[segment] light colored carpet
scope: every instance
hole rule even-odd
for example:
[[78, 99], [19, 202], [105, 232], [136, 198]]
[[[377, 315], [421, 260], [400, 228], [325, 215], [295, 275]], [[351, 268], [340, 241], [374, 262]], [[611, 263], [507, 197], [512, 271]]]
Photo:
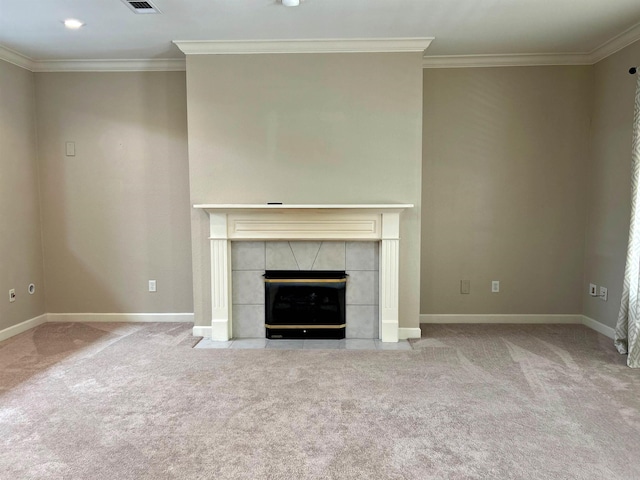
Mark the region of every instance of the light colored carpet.
[[493, 325], [423, 326], [423, 335], [412, 351], [280, 350], [194, 349], [189, 324], [46, 324], [0, 344], [0, 478], [5, 479], [417, 479], [640, 479], [640, 372], [624, 367], [624, 358], [615, 352], [610, 340], [582, 326], [509, 326]]

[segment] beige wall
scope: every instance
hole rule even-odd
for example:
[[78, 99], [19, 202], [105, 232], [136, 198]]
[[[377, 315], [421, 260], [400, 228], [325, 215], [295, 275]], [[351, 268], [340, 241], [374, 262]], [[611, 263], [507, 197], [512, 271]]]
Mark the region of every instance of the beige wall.
[[[187, 58], [190, 178], [192, 203], [412, 203], [417, 206], [403, 216], [401, 251], [401, 326], [414, 327], [418, 325], [419, 304], [420, 208], [422, 89], [421, 58], [419, 54], [297, 54], [286, 55], [191, 56]], [[206, 213], [192, 211], [192, 226], [196, 325], [210, 325], [208, 218]]]
[[[615, 326], [621, 299], [625, 265], [630, 213], [630, 188], [632, 133], [635, 88], [637, 78], [628, 74], [628, 69], [632, 66], [640, 65], [640, 41], [628, 47], [595, 65], [593, 98], [594, 102], [592, 132], [590, 148], [590, 173], [587, 191], [588, 209], [584, 282], [582, 286], [583, 310], [585, 315], [611, 327]], [[589, 282], [608, 287], [608, 301], [604, 302], [587, 294]]]
[[[34, 82], [33, 73], [0, 60], [0, 253], [0, 330], [45, 313], [45, 306], [38, 184], [34, 98], [33, 94]], [[8, 302], [8, 290], [14, 288], [17, 295], [15, 303]], [[27, 289], [30, 282], [36, 284], [36, 293], [30, 296]]]
[[[425, 314], [577, 314], [581, 313], [585, 219], [586, 213], [585, 190], [592, 78], [591, 67], [525, 67], [514, 68], [426, 69], [424, 73], [422, 264], [421, 312]], [[460, 295], [461, 279], [471, 280], [471, 295]], [[501, 293], [491, 293], [491, 280], [501, 281]]]
[[[185, 74], [181, 72], [149, 72], [141, 73], [36, 73], [36, 91], [45, 255], [48, 312], [192, 312], [188, 175]], [[76, 157], [65, 157], [65, 141], [75, 141]], [[157, 293], [148, 293], [148, 279], [157, 279]]]
[[[0, 258], [0, 292], [7, 298], [8, 288], [17, 288], [18, 302], [0, 301], [0, 329], [49, 312], [192, 312], [191, 258], [193, 254], [197, 324], [209, 324], [207, 216], [190, 208], [196, 202], [410, 202], [417, 206], [404, 216], [401, 326], [416, 326], [418, 307], [418, 262], [422, 248], [421, 313], [581, 313], [613, 327], [619, 306], [628, 230], [631, 128], [635, 79], [626, 72], [640, 57], [640, 41], [592, 67], [547, 67], [420, 70], [418, 55], [404, 54], [284, 55], [197, 57], [188, 58], [191, 184], [189, 200], [185, 73], [31, 73], [0, 60], [0, 187], [0, 247], [13, 253]], [[38, 201], [38, 155], [40, 159], [42, 213], [46, 255], [47, 309]], [[609, 287], [608, 303], [586, 295], [588, 282]], [[64, 157], [64, 141], [76, 141], [77, 157]], [[471, 295], [459, 295], [459, 280], [471, 279]], [[420, 136], [424, 113], [422, 182], [420, 186]], [[490, 294], [490, 280], [501, 280], [502, 292]], [[147, 279], [158, 280], [157, 294], [147, 293]], [[25, 294], [29, 281], [37, 284], [35, 296]], [[189, 215], [194, 242], [190, 247]]]

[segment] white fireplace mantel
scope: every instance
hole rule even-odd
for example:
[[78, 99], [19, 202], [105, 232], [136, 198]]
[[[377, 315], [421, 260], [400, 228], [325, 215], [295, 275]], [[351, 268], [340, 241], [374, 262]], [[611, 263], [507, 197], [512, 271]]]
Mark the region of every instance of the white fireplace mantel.
[[383, 342], [397, 342], [399, 325], [399, 271], [400, 215], [403, 210], [413, 208], [413, 204], [343, 204], [339, 205], [321, 204], [317, 205], [273, 204], [196, 204], [194, 208], [205, 210], [210, 218], [212, 323], [211, 328], [211, 340], [226, 341], [233, 337], [231, 301], [231, 241], [266, 240], [306, 240], [377, 241], [380, 245], [380, 283], [379, 307], [380, 337]]

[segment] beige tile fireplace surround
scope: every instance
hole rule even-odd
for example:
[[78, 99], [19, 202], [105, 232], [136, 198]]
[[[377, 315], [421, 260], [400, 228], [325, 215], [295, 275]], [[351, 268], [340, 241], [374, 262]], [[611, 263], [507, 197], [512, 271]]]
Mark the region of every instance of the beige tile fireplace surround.
[[232, 299], [233, 339], [260, 338], [265, 336], [266, 297], [264, 275], [266, 271], [345, 271], [347, 276], [345, 304], [347, 322], [345, 334], [347, 339], [379, 339], [379, 317], [378, 313], [379, 295], [378, 242], [310, 241], [237, 241], [231, 243], [232, 257]]
[[378, 326], [379, 338], [384, 342], [397, 342], [399, 338], [399, 275], [400, 219], [402, 211], [414, 206], [409, 204], [304, 205], [225, 204], [200, 204], [193, 207], [204, 210], [209, 214], [210, 224], [211, 274], [211, 296], [212, 300], [211, 327], [194, 326], [194, 334], [209, 337], [215, 341], [227, 341], [234, 337], [232, 299], [232, 241], [336, 241], [377, 242], [379, 246], [379, 263]]

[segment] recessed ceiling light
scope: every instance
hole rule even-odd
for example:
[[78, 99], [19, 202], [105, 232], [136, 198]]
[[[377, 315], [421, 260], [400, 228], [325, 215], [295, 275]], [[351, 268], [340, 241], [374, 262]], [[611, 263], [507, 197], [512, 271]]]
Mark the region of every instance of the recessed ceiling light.
[[299, 6], [300, 2], [300, 0], [282, 0], [282, 4], [285, 6], [290, 7]]
[[75, 19], [66, 19], [64, 22], [65, 27], [69, 29], [78, 29], [80, 28], [85, 24], [79, 20]]

